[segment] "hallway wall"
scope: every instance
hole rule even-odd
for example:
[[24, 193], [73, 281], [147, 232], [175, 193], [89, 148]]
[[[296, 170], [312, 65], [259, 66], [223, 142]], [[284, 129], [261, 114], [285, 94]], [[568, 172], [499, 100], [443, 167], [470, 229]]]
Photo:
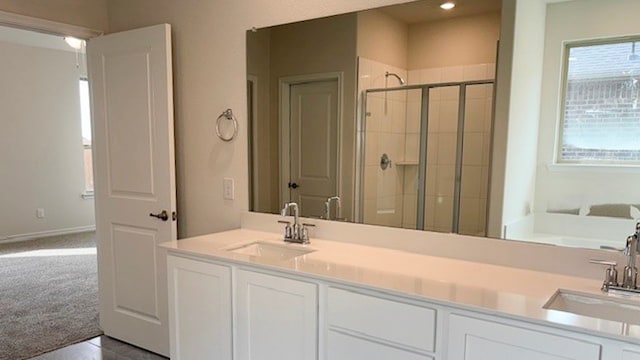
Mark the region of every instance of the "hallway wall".
[[[84, 66], [76, 67], [76, 56], [74, 52], [35, 47], [0, 41], [0, 83], [2, 87], [0, 94], [0, 108], [2, 112], [0, 119], [0, 160], [2, 176], [0, 178], [0, 223], [0, 241], [17, 237], [34, 236], [76, 230], [87, 230], [95, 225], [93, 199], [84, 199], [80, 196], [84, 191], [84, 164], [80, 118], [79, 79], [85, 73]], [[36, 218], [36, 208], [44, 208], [45, 218]]]

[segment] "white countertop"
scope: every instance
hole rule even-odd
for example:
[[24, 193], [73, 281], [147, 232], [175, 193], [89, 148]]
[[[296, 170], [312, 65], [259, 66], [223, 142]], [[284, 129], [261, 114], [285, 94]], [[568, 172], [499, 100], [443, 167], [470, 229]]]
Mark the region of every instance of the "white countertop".
[[[271, 241], [284, 245], [281, 234], [244, 229], [239, 229], [160, 244], [170, 252], [254, 266], [353, 285], [427, 301], [443, 305], [526, 320], [537, 323], [640, 344], [640, 326], [582, 316], [554, 310], [547, 310], [542, 307], [558, 288], [593, 294], [600, 294], [601, 281], [563, 275], [411, 253], [402, 251], [312, 238], [309, 247], [316, 251], [291, 259], [279, 261], [230, 252], [224, 249], [257, 241]], [[297, 244], [287, 244], [292, 247], [304, 246]]]

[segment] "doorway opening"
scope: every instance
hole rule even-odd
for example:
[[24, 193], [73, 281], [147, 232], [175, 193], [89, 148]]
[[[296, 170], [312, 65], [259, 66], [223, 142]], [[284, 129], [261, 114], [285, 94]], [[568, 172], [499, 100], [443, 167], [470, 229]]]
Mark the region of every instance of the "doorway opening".
[[0, 288], [5, 306], [0, 308], [0, 338], [12, 340], [0, 343], [0, 358], [24, 358], [73, 342], [101, 334], [98, 321], [97, 251], [96, 247], [89, 89], [83, 41], [74, 49], [61, 36], [0, 25], [0, 80], [4, 90], [0, 95], [0, 106], [3, 110], [1, 137], [3, 146], [0, 157], [3, 171], [2, 185], [7, 191], [0, 193], [0, 200], [5, 205], [0, 211]]

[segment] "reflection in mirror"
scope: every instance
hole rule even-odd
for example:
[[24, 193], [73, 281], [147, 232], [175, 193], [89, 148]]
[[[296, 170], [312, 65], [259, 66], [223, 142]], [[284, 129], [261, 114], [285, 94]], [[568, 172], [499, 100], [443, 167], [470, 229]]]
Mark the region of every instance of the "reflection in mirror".
[[[506, 186], [504, 190], [504, 205], [511, 210], [503, 212], [501, 225], [504, 237], [567, 246], [598, 248], [602, 246], [623, 247], [627, 236], [635, 227], [635, 219], [639, 218], [640, 191], [636, 191], [640, 176], [638, 162], [609, 160], [595, 164], [597, 158], [583, 159], [585, 154], [632, 153], [640, 149], [640, 143], [636, 141], [634, 145], [621, 141], [606, 141], [607, 134], [617, 134], [622, 127], [627, 136], [636, 137], [640, 128], [637, 115], [632, 115], [635, 127], [628, 124], [629, 114], [636, 112], [633, 98], [638, 96], [632, 85], [640, 80], [638, 71], [628, 71], [636, 66], [624, 65], [635, 61], [633, 45], [623, 46], [617, 55], [607, 53], [605, 62], [596, 50], [572, 54], [567, 50], [589, 43], [618, 40], [623, 37], [637, 37], [640, 32], [640, 23], [632, 20], [640, 9], [640, 2], [593, 0], [550, 3], [541, 11], [529, 11], [526, 18], [527, 26], [541, 30], [528, 33], [527, 44], [513, 55], [521, 60], [521, 68], [513, 70], [512, 79], [540, 78], [541, 92], [533, 92], [531, 86], [512, 92], [510, 101], [511, 111], [518, 112], [519, 106], [527, 101], [535, 107], [529, 114], [512, 115], [509, 121], [510, 131], [522, 125], [537, 132], [532, 144], [532, 131], [524, 131], [518, 136], [509, 136], [508, 142], [512, 144], [531, 144], [512, 149], [519, 159], [532, 159], [520, 164], [519, 171], [507, 175], [507, 181], [528, 193], [522, 198], [514, 186]], [[599, 126], [598, 142], [589, 141], [594, 126]], [[579, 164], [576, 158], [569, 159], [572, 150], [583, 158]], [[612, 65], [609, 70], [602, 71], [605, 63]], [[576, 65], [578, 73], [567, 74]], [[570, 150], [561, 156], [560, 149]], [[526, 52], [526, 48], [540, 50]]]
[[353, 221], [355, 157], [356, 57], [357, 14], [347, 14], [334, 17], [261, 29], [247, 34], [248, 73], [256, 80], [256, 103], [252, 153], [254, 154], [252, 173], [254, 184], [252, 191], [253, 211], [278, 213], [284, 202], [292, 201], [299, 202], [302, 216], [325, 216], [325, 203], [330, 196], [341, 196], [341, 216]]
[[[410, 85], [399, 88], [369, 89], [365, 91], [364, 108], [366, 109], [362, 144], [365, 158], [361, 170], [364, 178], [360, 202], [364, 215], [364, 223], [400, 227], [404, 228], [485, 236], [486, 224], [489, 160], [493, 102], [493, 80], [476, 80], [470, 81]], [[486, 65], [476, 66], [481, 74], [477, 78], [488, 77]], [[360, 58], [361, 66], [367, 60]]]
[[[640, 3], [618, 0], [566, 1], [547, 4], [518, 0], [518, 7], [530, 9], [521, 20], [507, 8], [502, 19], [507, 32], [519, 34], [515, 42], [500, 49], [520, 63], [501, 66], [504, 79], [494, 88], [496, 45], [501, 28], [500, 0], [482, 1], [460, 0], [452, 12], [441, 11], [433, 0], [423, 1], [262, 29], [247, 34], [247, 72], [252, 88], [250, 108], [251, 211], [278, 213], [284, 201], [298, 201], [304, 216], [323, 217], [391, 226], [489, 236], [570, 246], [597, 248], [604, 246], [621, 247], [640, 210], [640, 192], [633, 190], [640, 181], [637, 165], [606, 164], [602, 166], [559, 164], [557, 158], [560, 105], [563, 97], [563, 63], [565, 43], [639, 35], [640, 26], [632, 17], [640, 11]], [[492, 168], [491, 147], [505, 149], [510, 159], [503, 168]], [[491, 109], [494, 99], [508, 105], [509, 111], [502, 111], [494, 134]], [[462, 99], [459, 84], [439, 88], [438, 84], [468, 82]], [[627, 84], [639, 80], [637, 74], [625, 73]], [[469, 81], [488, 80], [486, 84], [469, 85]], [[492, 178], [502, 185], [488, 189]], [[520, 85], [500, 90], [505, 82]], [[328, 198], [337, 196], [341, 199], [326, 205]], [[590, 116], [599, 109], [586, 109]], [[624, 56], [625, 61], [636, 57]]]
[[[500, 23], [500, 0], [483, 2], [461, 1], [454, 12], [444, 12], [434, 1], [425, 1], [250, 31], [247, 35], [247, 69], [252, 89], [250, 114], [254, 114], [251, 139], [251, 211], [278, 213], [283, 202], [294, 201], [300, 204], [301, 215], [335, 219], [401, 227], [458, 232], [460, 213], [474, 213], [474, 220], [463, 222], [469, 233], [483, 235], [486, 216], [486, 183], [470, 187], [454, 180], [462, 178], [463, 149], [472, 144], [486, 145], [487, 151], [466, 151], [488, 158], [489, 140], [470, 133], [461, 130], [458, 137], [459, 86], [444, 89], [417, 86], [467, 81], [493, 79], [496, 48]], [[461, 102], [472, 128], [477, 121], [490, 126], [490, 119], [479, 119], [486, 115], [486, 101], [491, 101], [492, 89], [478, 91], [489, 96], [481, 101], [474, 98], [475, 89], [469, 88], [470, 100]], [[421, 110], [432, 109], [423, 123], [431, 132], [420, 133], [422, 119]], [[385, 153], [390, 157], [388, 170], [381, 170], [379, 160]], [[375, 89], [409, 87], [413, 89], [374, 93]], [[479, 164], [466, 175], [483, 177]], [[430, 97], [429, 104], [421, 106], [423, 88]], [[436, 216], [444, 207], [449, 214], [438, 218], [440, 226], [435, 226]], [[427, 163], [428, 158], [438, 159], [438, 141], [441, 145], [440, 162]], [[471, 205], [465, 195], [476, 192]], [[367, 95], [372, 109], [364, 109]], [[375, 170], [368, 165], [374, 160], [378, 163]], [[435, 185], [439, 169], [440, 187]], [[488, 159], [483, 172], [487, 178]], [[337, 196], [341, 201], [327, 201]], [[480, 201], [480, 192], [484, 192], [484, 200]]]

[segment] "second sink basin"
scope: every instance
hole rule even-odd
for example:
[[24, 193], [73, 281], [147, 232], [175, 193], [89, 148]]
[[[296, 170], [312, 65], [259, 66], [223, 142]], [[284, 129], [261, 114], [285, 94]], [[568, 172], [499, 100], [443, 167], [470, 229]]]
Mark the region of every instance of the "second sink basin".
[[297, 245], [277, 244], [266, 242], [261, 242], [260, 241], [251, 243], [229, 248], [226, 250], [235, 253], [272, 259], [275, 260], [286, 260], [313, 252], [315, 250], [308, 248], [298, 247]]
[[624, 298], [616, 296], [587, 294], [563, 289], [558, 289], [542, 308], [556, 310], [586, 316], [619, 322], [640, 325], [640, 300], [633, 298]]

